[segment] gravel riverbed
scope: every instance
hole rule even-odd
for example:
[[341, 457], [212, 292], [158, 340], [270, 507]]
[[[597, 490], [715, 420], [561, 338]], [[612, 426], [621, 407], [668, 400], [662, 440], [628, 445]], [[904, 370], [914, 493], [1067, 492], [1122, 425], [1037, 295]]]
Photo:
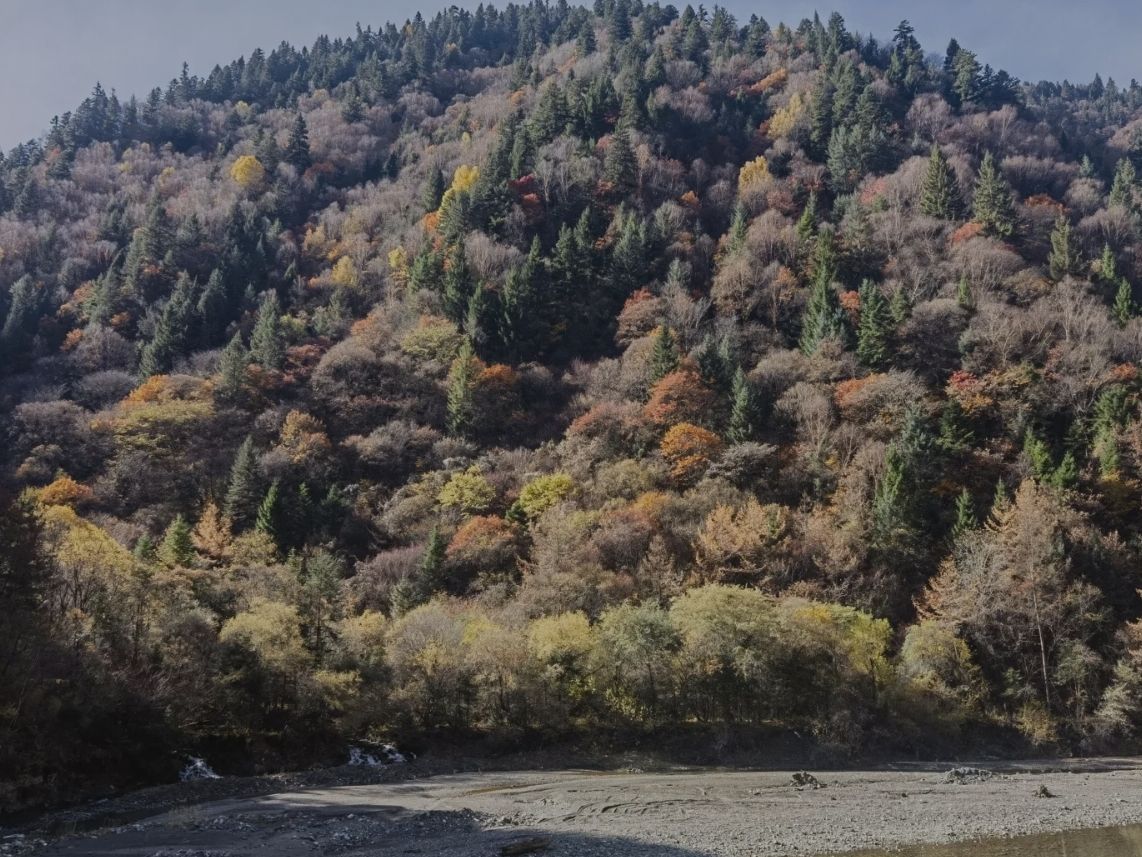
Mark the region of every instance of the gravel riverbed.
[[0, 842], [0, 854], [208, 857], [332, 855], [439, 855], [443, 857], [498, 855], [528, 841], [547, 849], [535, 852], [572, 857], [645, 855], [743, 857], [785, 857], [1141, 823], [1142, 819], [1142, 760], [1107, 759], [966, 768], [949, 776], [950, 764], [864, 771], [814, 772], [812, 778], [794, 777], [795, 771], [692, 770], [649, 772], [549, 771], [445, 774], [387, 782], [309, 787], [258, 796], [244, 795], [176, 808], [111, 829], [44, 839], [33, 834]]

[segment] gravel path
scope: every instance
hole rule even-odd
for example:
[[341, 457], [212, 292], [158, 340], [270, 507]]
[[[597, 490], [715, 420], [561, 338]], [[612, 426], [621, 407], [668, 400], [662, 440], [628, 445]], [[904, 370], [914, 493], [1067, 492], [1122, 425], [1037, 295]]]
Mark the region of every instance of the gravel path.
[[70, 838], [34, 850], [39, 855], [116, 855], [122, 857], [207, 857], [333, 855], [436, 855], [452, 857], [500, 854], [502, 847], [532, 837], [551, 838], [548, 853], [557, 855], [777, 857], [1142, 823], [1142, 761], [1099, 760], [1042, 766], [1007, 766], [990, 773], [970, 769], [951, 779], [946, 765], [927, 769], [821, 773], [797, 787], [792, 772], [690, 771], [675, 773], [601, 773], [581, 771], [452, 774], [394, 783], [306, 789], [261, 797], [229, 799], [180, 809], [110, 831]]

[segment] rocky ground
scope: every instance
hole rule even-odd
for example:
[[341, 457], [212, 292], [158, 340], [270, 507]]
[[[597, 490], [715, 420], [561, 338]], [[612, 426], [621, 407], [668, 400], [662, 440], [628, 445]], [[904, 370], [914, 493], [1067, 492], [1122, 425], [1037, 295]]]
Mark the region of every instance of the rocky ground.
[[[233, 795], [175, 808], [108, 829], [68, 834], [46, 834], [43, 828], [0, 839], [0, 854], [99, 855], [122, 857], [215, 857], [341, 855], [439, 855], [443, 857], [545, 853], [575, 857], [642, 857], [804, 855], [1142, 823], [1142, 760], [1104, 759], [983, 767], [920, 766], [809, 774], [715, 770], [590, 772], [578, 771], [434, 774], [417, 779], [417, 765], [377, 772], [350, 771], [325, 775], [326, 782], [257, 796], [255, 784], [212, 781], [204, 795]], [[157, 811], [161, 802], [153, 793], [134, 809], [139, 814]], [[114, 804], [120, 814], [130, 811], [130, 799]]]

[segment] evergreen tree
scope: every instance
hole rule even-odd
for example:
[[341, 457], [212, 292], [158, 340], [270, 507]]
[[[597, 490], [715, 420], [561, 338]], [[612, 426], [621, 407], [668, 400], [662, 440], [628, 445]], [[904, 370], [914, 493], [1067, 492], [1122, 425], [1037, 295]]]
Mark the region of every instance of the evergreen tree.
[[605, 154], [603, 168], [603, 176], [606, 181], [612, 183], [616, 188], [629, 189], [635, 186], [638, 176], [638, 166], [628, 133], [625, 129], [614, 132]]
[[1118, 162], [1109, 196], [1109, 206], [1121, 206], [1133, 212], [1136, 208], [1136, 200], [1135, 193], [1137, 179], [1135, 167], [1129, 158], [1123, 158]]
[[1051, 484], [1058, 488], [1066, 490], [1072, 488], [1078, 483], [1079, 473], [1077, 462], [1073, 452], [1068, 450], [1063, 456], [1057, 468], [1051, 473], [1050, 480]]
[[271, 370], [280, 368], [284, 359], [284, 347], [280, 321], [281, 315], [280, 305], [276, 291], [270, 290], [264, 297], [259, 309], [251, 337], [250, 348], [250, 357], [265, 369]]
[[743, 370], [739, 367], [735, 373], [733, 380], [731, 409], [727, 432], [727, 436], [732, 443], [742, 443], [753, 440], [757, 433], [760, 422], [760, 409], [756, 393]]
[[219, 373], [218, 392], [223, 398], [234, 399], [239, 395], [244, 387], [249, 363], [249, 357], [240, 332], [235, 334], [222, 353], [219, 360]]
[[1117, 264], [1116, 257], [1109, 243], [1105, 243], [1100, 259], [1098, 272], [1100, 281], [1106, 284], [1117, 286], [1118, 282]]
[[271, 538], [276, 546], [281, 544], [283, 516], [284, 510], [278, 481], [276, 479], [270, 486], [258, 507], [255, 522], [255, 529]]
[[955, 505], [955, 517], [951, 533], [953, 540], [957, 539], [964, 533], [976, 529], [978, 525], [973, 499], [968, 489], [964, 488], [958, 496]]
[[959, 195], [955, 176], [946, 158], [937, 144], [932, 144], [928, 167], [922, 188], [921, 203], [921, 210], [928, 216], [946, 220], [954, 219], [958, 209]]
[[140, 373], [147, 377], [168, 372], [172, 369], [175, 359], [185, 353], [189, 333], [195, 309], [194, 295], [195, 285], [186, 274], [182, 274], [172, 295], [164, 308], [151, 340], [143, 350], [140, 362]]
[[648, 367], [651, 385], [655, 383], [676, 369], [679, 363], [676, 343], [673, 334], [668, 326], [660, 324], [655, 333]]
[[802, 322], [800, 346], [805, 355], [813, 355], [824, 340], [833, 339], [843, 342], [846, 334], [844, 313], [833, 285], [836, 274], [836, 263], [832, 232], [822, 232], [818, 240], [813, 284]]
[[984, 157], [979, 170], [973, 203], [974, 218], [988, 233], [998, 237], [1008, 237], [1013, 234], [1015, 226], [1015, 211], [1011, 191], [1005, 179], [1000, 175], [992, 154], [988, 152]]
[[1133, 290], [1131, 284], [1125, 277], [1120, 277], [1116, 292], [1112, 312], [1115, 319], [1120, 325], [1124, 325], [1135, 316], [1137, 308], [1133, 298]]
[[167, 528], [158, 549], [158, 558], [164, 564], [170, 567], [185, 567], [191, 565], [195, 557], [191, 526], [181, 514], [175, 517]]
[[817, 213], [818, 199], [817, 193], [814, 189], [810, 193], [804, 208], [796, 226], [796, 233], [799, 256], [803, 256], [812, 246], [817, 234], [818, 217]]
[[220, 270], [215, 269], [211, 274], [197, 304], [197, 313], [199, 320], [203, 345], [211, 347], [222, 341], [229, 321], [230, 312], [229, 299]]
[[973, 310], [975, 305], [974, 297], [969, 280], [966, 275], [962, 275], [957, 285], [956, 296], [956, 301], [958, 306], [965, 310]]
[[860, 309], [857, 344], [857, 355], [864, 365], [874, 370], [882, 368], [889, 362], [892, 321], [888, 305], [877, 285], [869, 280], [865, 280], [859, 289]]
[[11, 286], [9, 297], [9, 308], [0, 332], [0, 353], [10, 365], [24, 361], [28, 349], [36, 333], [37, 324], [43, 309], [43, 290], [36, 285], [30, 276], [24, 275]]
[[440, 207], [446, 188], [446, 182], [443, 172], [439, 166], [433, 166], [429, 171], [428, 176], [423, 187], [421, 200], [426, 212], [436, 211]]
[[476, 361], [470, 340], [466, 339], [461, 347], [461, 351], [454, 361], [450, 370], [447, 400], [447, 429], [452, 436], [462, 436], [469, 430], [473, 416], [473, 389], [477, 367]]
[[1051, 243], [1051, 250], [1049, 258], [1049, 265], [1050, 275], [1053, 280], [1058, 281], [1075, 272], [1078, 266], [1076, 251], [1072, 243], [1071, 223], [1067, 217], [1060, 215], [1056, 220], [1050, 239]]
[[228, 488], [225, 499], [225, 516], [238, 528], [254, 520], [261, 497], [261, 472], [252, 437], [247, 436], [238, 451], [230, 472]]
[[449, 247], [446, 252], [443, 297], [445, 313], [451, 320], [459, 324], [464, 320], [473, 291], [472, 280], [466, 259], [463, 245], [458, 242]]
[[299, 173], [303, 173], [313, 164], [308, 135], [308, 127], [304, 116], [299, 112], [296, 116], [294, 124], [282, 159], [296, 168]]

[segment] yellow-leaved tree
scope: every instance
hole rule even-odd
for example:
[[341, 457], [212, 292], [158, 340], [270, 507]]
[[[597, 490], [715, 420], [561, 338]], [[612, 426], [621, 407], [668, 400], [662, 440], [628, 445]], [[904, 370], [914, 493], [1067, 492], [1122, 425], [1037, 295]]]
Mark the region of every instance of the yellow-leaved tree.
[[231, 168], [230, 175], [235, 182], [246, 189], [255, 189], [261, 186], [266, 178], [266, 171], [263, 165], [254, 155], [243, 155], [236, 160]]

